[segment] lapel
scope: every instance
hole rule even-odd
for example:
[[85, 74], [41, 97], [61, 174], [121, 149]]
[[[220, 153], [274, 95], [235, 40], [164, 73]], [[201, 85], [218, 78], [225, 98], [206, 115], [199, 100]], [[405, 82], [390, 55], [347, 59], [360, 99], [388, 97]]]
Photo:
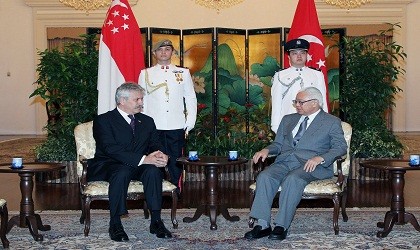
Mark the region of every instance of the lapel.
[[292, 116], [290, 120], [285, 126], [284, 136], [288, 138], [291, 143], [293, 140], [293, 136], [292, 132], [295, 127], [299, 121], [301, 115], [294, 113], [296, 114]]
[[118, 111], [116, 108], [112, 111], [113, 120], [119, 128], [120, 126], [124, 131], [126, 130], [131, 133], [132, 133], [132, 131], [131, 127]]
[[[136, 114], [135, 115], [135, 119], [136, 117], [135, 122], [136, 120], [135, 129], [135, 137], [138, 137], [141, 133], [142, 128], [141, 128], [143, 120], [142, 118], [143, 118], [140, 113]], [[131, 130], [131, 127], [130, 128]]]
[[303, 135], [301, 139], [301, 140], [305, 138], [305, 137], [309, 137], [314, 135], [322, 127], [323, 121], [325, 117], [325, 112], [321, 109], [317, 116], [314, 119]]

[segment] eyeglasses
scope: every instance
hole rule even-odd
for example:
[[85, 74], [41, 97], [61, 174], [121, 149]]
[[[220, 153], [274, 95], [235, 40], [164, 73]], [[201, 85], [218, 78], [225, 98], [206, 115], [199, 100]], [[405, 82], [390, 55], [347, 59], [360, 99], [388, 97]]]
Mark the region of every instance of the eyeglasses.
[[293, 105], [295, 105], [299, 104], [301, 106], [305, 103], [307, 102], [317, 100], [315, 99], [308, 99], [310, 100], [302, 101], [296, 100], [292, 100]]

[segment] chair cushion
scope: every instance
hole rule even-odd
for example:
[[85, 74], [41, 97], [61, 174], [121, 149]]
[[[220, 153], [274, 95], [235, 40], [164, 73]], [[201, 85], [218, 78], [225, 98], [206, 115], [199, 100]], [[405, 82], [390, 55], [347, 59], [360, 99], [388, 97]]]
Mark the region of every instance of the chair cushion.
[[89, 159], [93, 158], [95, 153], [96, 147], [96, 143], [93, 136], [93, 121], [83, 123], [76, 126], [74, 130], [75, 140], [76, 144], [77, 158], [77, 173], [79, 177], [80, 177], [82, 173], [83, 167], [79, 160], [80, 160], [80, 156], [82, 156], [87, 159]]
[[[87, 187], [84, 190], [83, 194], [89, 196], [107, 196], [108, 194], [109, 183], [105, 181], [92, 181], [94, 182], [89, 182]], [[129, 186], [128, 189], [128, 193], [142, 193], [144, 192], [142, 183], [139, 181], [131, 181]], [[164, 180], [162, 184], [163, 193], [164, 192], [170, 192], [176, 189], [176, 186], [171, 183], [168, 181]]]
[[0, 207], [2, 207], [6, 204], [6, 200], [2, 199], [0, 199]]
[[[348, 147], [346, 157], [344, 161], [343, 163], [342, 161], [342, 170], [344, 175], [347, 176], [349, 175], [350, 167], [351, 163], [350, 150], [350, 145], [352, 134], [352, 129], [351, 125], [345, 122], [341, 122], [342, 128], [344, 133], [344, 137]], [[334, 162], [333, 165], [334, 169], [334, 173], [337, 173], [337, 162]]]
[[[313, 181], [308, 184], [305, 188], [304, 190], [304, 194], [332, 194], [343, 191], [344, 185], [340, 190], [340, 187], [336, 185], [337, 177], [332, 177], [332, 178], [321, 180]], [[256, 188], [256, 183], [252, 183], [249, 188], [253, 190], [257, 189]], [[281, 189], [281, 185], [278, 190], [280, 193]]]

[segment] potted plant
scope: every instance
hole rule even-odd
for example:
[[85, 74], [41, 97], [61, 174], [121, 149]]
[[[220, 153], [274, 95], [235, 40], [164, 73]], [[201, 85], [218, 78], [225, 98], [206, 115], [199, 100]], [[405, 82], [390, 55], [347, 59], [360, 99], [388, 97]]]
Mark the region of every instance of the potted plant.
[[[394, 101], [395, 95], [402, 90], [395, 84], [395, 80], [405, 71], [395, 63], [406, 58], [403, 47], [392, 41], [387, 43], [385, 39], [376, 39], [368, 41], [362, 37], [345, 37], [342, 46], [344, 51], [345, 63], [345, 70], [341, 77], [342, 83], [342, 87], [340, 96], [341, 102], [341, 109], [344, 115], [344, 120], [351, 124], [353, 128], [353, 132], [351, 146], [351, 151], [353, 159], [353, 173], [352, 177], [358, 177], [360, 169], [358, 162], [360, 158], [397, 158], [402, 156], [403, 146], [397, 138], [387, 126], [387, 115], [395, 104]], [[401, 27], [397, 24], [393, 24], [389, 30], [381, 31], [377, 36], [381, 38], [393, 31], [395, 27]], [[380, 173], [380, 178], [387, 178], [386, 174]]]
[[95, 35], [83, 35], [79, 41], [66, 44], [62, 51], [56, 49], [39, 52], [40, 61], [37, 67], [38, 78], [35, 82], [36, 88], [30, 97], [39, 96], [46, 101], [46, 106], [48, 118], [47, 124], [45, 128], [47, 132], [47, 140], [35, 149], [37, 160], [42, 161], [76, 161], [76, 149], [73, 131], [76, 125], [93, 119], [97, 111], [97, 82], [98, 52], [96, 48], [97, 43]]

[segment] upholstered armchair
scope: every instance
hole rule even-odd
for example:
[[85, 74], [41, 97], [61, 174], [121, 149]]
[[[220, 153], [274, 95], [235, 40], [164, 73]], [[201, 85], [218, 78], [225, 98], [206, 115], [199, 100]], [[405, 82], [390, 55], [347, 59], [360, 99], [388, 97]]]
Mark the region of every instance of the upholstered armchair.
[[8, 219], [8, 213], [7, 204], [5, 200], [4, 199], [0, 199], [0, 216], [1, 220], [0, 233], [0, 237], [2, 242], [3, 248], [8, 248], [9, 246], [9, 242], [7, 238], [6, 238]]
[[[77, 172], [79, 179], [81, 200], [82, 204], [82, 214], [80, 218], [80, 223], [85, 225], [84, 231], [84, 235], [88, 236], [90, 228], [90, 222], [91, 218], [90, 213], [90, 205], [93, 200], [108, 200], [108, 191], [109, 183], [105, 181], [99, 181], [87, 182], [87, 170], [88, 166], [87, 159], [93, 158], [95, 153], [96, 145], [93, 135], [93, 122], [91, 121], [76, 126], [74, 131], [77, 153]], [[176, 186], [165, 179], [162, 184], [163, 190], [163, 196], [168, 196], [172, 198], [171, 217], [172, 224], [175, 229], [179, 226], [176, 217], [176, 213], [178, 197], [176, 191]], [[144, 200], [143, 208], [145, 219], [148, 219], [149, 213], [145, 199], [143, 187], [142, 183], [139, 181], [131, 181], [128, 190], [128, 200]]]
[[[336, 235], [339, 235], [338, 216], [339, 218], [340, 207], [344, 223], [348, 220], [346, 210], [347, 188], [346, 190], [347, 179], [350, 168], [350, 144], [352, 133], [352, 129], [351, 125], [345, 122], [342, 122], [342, 126], [346, 142], [348, 146], [347, 153], [344, 157], [337, 160], [334, 164], [334, 175], [332, 178], [310, 182], [305, 188], [301, 199], [332, 199], [334, 205], [333, 214], [333, 227]], [[263, 164], [261, 161], [257, 163], [255, 171], [257, 175], [270, 161], [268, 158]], [[250, 184], [250, 200], [252, 205], [255, 195], [256, 183]], [[250, 228], [252, 228], [255, 220], [254, 218], [250, 218], [248, 223]], [[281, 186], [277, 192], [281, 193]], [[271, 163], [275, 158], [271, 157]]]

